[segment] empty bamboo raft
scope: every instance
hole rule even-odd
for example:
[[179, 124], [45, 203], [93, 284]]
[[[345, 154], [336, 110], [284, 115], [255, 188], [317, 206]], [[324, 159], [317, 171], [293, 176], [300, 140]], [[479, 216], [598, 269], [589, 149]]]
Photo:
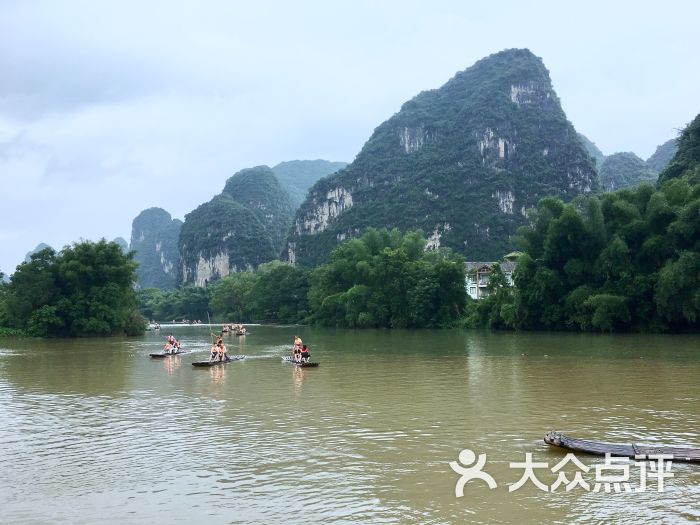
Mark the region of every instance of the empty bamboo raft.
[[631, 444], [619, 444], [577, 439], [571, 438], [559, 432], [553, 431], [549, 431], [543, 439], [547, 444], [579, 452], [598, 455], [604, 455], [608, 453], [612, 456], [630, 457], [663, 454], [673, 455], [673, 461], [695, 462], [700, 463], [700, 448], [677, 447], [665, 446], [655, 446]]

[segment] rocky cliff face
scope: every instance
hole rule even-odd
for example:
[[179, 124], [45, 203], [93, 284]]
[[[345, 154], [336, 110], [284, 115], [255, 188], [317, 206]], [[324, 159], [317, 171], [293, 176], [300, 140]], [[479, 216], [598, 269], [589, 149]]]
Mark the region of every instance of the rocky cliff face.
[[604, 191], [613, 191], [627, 187], [631, 187], [645, 182], [652, 184], [656, 182], [658, 175], [657, 171], [649, 167], [646, 162], [633, 153], [629, 152], [616, 153], [606, 157], [600, 169], [600, 181]]
[[288, 196], [281, 188], [272, 171], [266, 165], [240, 171], [228, 180], [222, 193], [186, 215], [179, 242], [181, 258], [180, 279], [182, 283], [204, 286], [232, 272], [250, 270], [279, 256], [293, 216], [293, 211]]
[[325, 260], [334, 245], [370, 226], [409, 229], [421, 228], [430, 238], [430, 246], [449, 246], [476, 260], [496, 259], [512, 249], [510, 237], [525, 220], [525, 211], [545, 195], [555, 195], [568, 200], [582, 193], [589, 193], [597, 189], [597, 177], [593, 162], [563, 111], [542, 61], [527, 50], [507, 50], [484, 59], [458, 74], [439, 89], [423, 92], [403, 105], [400, 111], [377, 128], [353, 163], [340, 171], [317, 182], [296, 215], [286, 248], [287, 259], [303, 265], [312, 265]]
[[273, 167], [272, 170], [279, 182], [282, 188], [288, 193], [293, 209], [297, 210], [305, 198], [309, 188], [318, 180], [347, 166], [347, 162], [333, 162], [319, 159], [317, 160], [296, 160], [283, 162]]
[[178, 265], [179, 259], [178, 242], [182, 221], [172, 218], [168, 212], [160, 208], [150, 208], [140, 213], [133, 221], [130, 248], [135, 251], [135, 261], [140, 264], [137, 270], [139, 288], [158, 288], [166, 290], [174, 288], [177, 284], [178, 278]]

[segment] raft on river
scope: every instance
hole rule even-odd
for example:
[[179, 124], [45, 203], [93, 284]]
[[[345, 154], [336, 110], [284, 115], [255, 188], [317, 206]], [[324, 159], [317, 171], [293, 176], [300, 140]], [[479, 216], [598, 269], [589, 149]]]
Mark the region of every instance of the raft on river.
[[210, 360], [195, 362], [192, 363], [193, 366], [198, 367], [209, 367], [218, 365], [222, 365], [233, 361], [237, 361], [245, 359], [246, 355], [236, 355], [232, 356], [227, 356], [227, 358], [223, 360]]
[[543, 439], [547, 444], [578, 452], [599, 455], [604, 455], [608, 453], [612, 456], [629, 457], [665, 454], [673, 456], [673, 461], [693, 462], [700, 463], [700, 448], [661, 446], [640, 445], [634, 444], [619, 444], [577, 439], [571, 438], [559, 432], [553, 431], [549, 431]]
[[179, 352], [171, 353], [164, 352], [156, 353], [149, 353], [150, 357], [155, 358], [163, 358], [175, 356], [190, 353], [186, 351], [177, 351]]
[[284, 356], [286, 357], [282, 357], [282, 362], [285, 363], [292, 364], [296, 366], [305, 368], [310, 367], [318, 367], [320, 363], [316, 362], [301, 362], [295, 361], [293, 357], [289, 356]]

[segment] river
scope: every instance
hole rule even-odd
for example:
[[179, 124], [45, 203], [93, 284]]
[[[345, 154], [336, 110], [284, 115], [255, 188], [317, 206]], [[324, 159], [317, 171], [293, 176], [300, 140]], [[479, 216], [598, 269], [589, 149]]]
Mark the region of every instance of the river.
[[[0, 339], [0, 520], [3, 524], [290, 523], [685, 523], [700, 521], [700, 465], [675, 463], [661, 493], [653, 479], [645, 492], [593, 492], [595, 470], [605, 459], [580, 454], [575, 457], [590, 471], [566, 467], [570, 480], [577, 469], [591, 486], [545, 492], [530, 482], [510, 492], [525, 470], [509, 465], [524, 462], [527, 454], [547, 467], [534, 472], [548, 489], [558, 476], [551, 471], [566, 455], [541, 441], [547, 430], [556, 429], [576, 437], [610, 441], [700, 445], [700, 336], [599, 335], [457, 331], [358, 331], [300, 327], [251, 326], [248, 337], [226, 336], [230, 354], [247, 354], [245, 361], [204, 369], [192, 367], [190, 362], [208, 357], [208, 327], [164, 327], [141, 338], [60, 340]], [[487, 457], [483, 469], [498, 485], [492, 490], [480, 478], [466, 482], [463, 498], [454, 496], [458, 475], [450, 466], [464, 448]], [[301, 369], [280, 362], [297, 332], [310, 346], [318, 368]], [[148, 358], [149, 352], [159, 351], [171, 330], [191, 353], [162, 360]], [[631, 488], [640, 487], [643, 466], [630, 465]]]

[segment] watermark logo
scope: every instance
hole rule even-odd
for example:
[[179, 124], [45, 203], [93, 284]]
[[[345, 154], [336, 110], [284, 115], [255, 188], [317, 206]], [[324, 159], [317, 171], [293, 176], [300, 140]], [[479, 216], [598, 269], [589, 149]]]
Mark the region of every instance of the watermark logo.
[[[464, 488], [467, 482], [473, 479], [479, 479], [483, 481], [488, 485], [489, 489], [493, 489], [497, 487], [497, 483], [493, 477], [487, 473], [482, 471], [486, 463], [486, 454], [480, 454], [477, 462], [476, 455], [471, 449], [463, 449], [459, 455], [459, 463], [455, 461], [450, 462], [450, 467], [457, 473], [462, 475], [457, 482], [455, 488], [455, 493], [456, 497], [463, 497]], [[465, 466], [475, 463], [476, 460], [476, 464], [470, 467]]]
[[[529, 482], [543, 492], [569, 491], [579, 489], [589, 492], [619, 493], [624, 492], [646, 492], [650, 483], [655, 483], [657, 492], [664, 492], [665, 480], [675, 477], [671, 470], [673, 455], [661, 454], [638, 455], [633, 462], [628, 457], [616, 457], [606, 454], [604, 462], [591, 467], [581, 462], [573, 453], [569, 453], [551, 468], [547, 462], [535, 462], [531, 453], [526, 453], [524, 462], [509, 462], [510, 469], [523, 470], [518, 480], [508, 485], [508, 492], [514, 492]], [[486, 483], [491, 490], [497, 488], [498, 484], [494, 478], [484, 470], [487, 461], [486, 454], [479, 454], [478, 458], [471, 449], [464, 449], [459, 453], [458, 460], [449, 463], [452, 470], [460, 476], [455, 485], [455, 497], [464, 497], [464, 488], [469, 481], [480, 480]], [[541, 475], [546, 472], [557, 477], [548, 485], [538, 478], [537, 470]], [[631, 466], [637, 467], [639, 483], [634, 489], [631, 481]], [[574, 467], [575, 471], [570, 479], [564, 469]], [[591, 470], [594, 477], [590, 481]]]

